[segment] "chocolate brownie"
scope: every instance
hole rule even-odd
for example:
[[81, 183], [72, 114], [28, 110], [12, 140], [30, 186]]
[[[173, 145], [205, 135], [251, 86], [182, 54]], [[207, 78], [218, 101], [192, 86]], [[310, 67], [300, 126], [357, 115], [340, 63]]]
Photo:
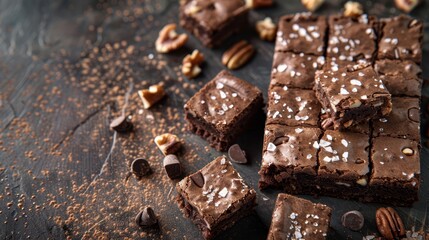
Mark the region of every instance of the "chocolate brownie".
[[393, 97], [392, 100], [392, 106], [393, 104], [392, 112], [387, 116], [373, 121], [373, 135], [377, 137], [378, 136], [387, 136], [408, 139], [420, 141], [420, 102], [418, 98], [407, 98]]
[[297, 54], [289, 52], [274, 52], [274, 58], [273, 62], [271, 86], [275, 85], [293, 87], [305, 89], [312, 89], [314, 85], [314, 81], [315, 71], [321, 69], [325, 61], [323, 56], [308, 55], [301, 53], [302, 54]]
[[282, 188], [287, 192], [292, 193], [297, 192], [308, 191], [308, 193], [313, 193], [313, 190], [308, 187], [313, 184], [317, 173], [317, 153], [318, 149], [314, 147], [323, 132], [318, 128], [300, 127], [289, 127], [276, 124], [266, 125], [265, 131], [263, 149], [262, 165], [259, 173], [261, 177], [259, 183], [260, 188], [265, 188], [271, 186]]
[[318, 179], [317, 183], [322, 189], [324, 195], [337, 196], [339, 190], [344, 198], [353, 198], [360, 197], [366, 190], [368, 180], [369, 166], [369, 136], [364, 134], [348, 132], [344, 132], [328, 130], [324, 134], [318, 144], [320, 150], [318, 154], [319, 167], [318, 172]]
[[272, 216], [272, 221], [267, 240], [294, 239], [306, 239], [319, 240], [326, 239], [330, 223], [331, 212], [332, 212], [331, 208], [323, 204], [318, 203], [314, 203], [308, 200], [290, 195], [282, 193], [278, 195]]
[[[324, 109], [329, 110], [331, 118], [326, 120], [333, 124], [334, 129], [343, 130], [351, 126], [370, 119], [385, 116], [389, 114], [392, 107], [391, 96], [378, 76], [371, 65], [361, 64], [350, 66], [345, 68], [341, 68], [336, 73], [330, 70], [320, 71], [316, 71], [315, 84], [315, 90], [316, 96], [321, 103]], [[326, 122], [321, 125], [327, 125]]]
[[405, 15], [400, 15], [395, 17], [380, 20], [380, 36], [378, 46], [378, 59], [390, 59], [411, 60], [417, 63], [420, 63], [422, 58], [422, 51], [421, 47], [423, 36], [423, 24], [418, 20]]
[[312, 90], [305, 90], [293, 88], [275, 86], [269, 89], [269, 99], [267, 117], [266, 124], [282, 124], [290, 126], [318, 126], [318, 121], [321, 107]]
[[236, 138], [247, 126], [252, 118], [256, 113], [260, 112], [263, 106], [263, 99], [261, 91], [256, 87], [245, 81], [233, 76], [227, 71], [221, 71], [214, 79], [209, 82], [192, 97], [188, 101], [184, 106], [185, 112], [185, 118], [189, 124], [190, 130], [208, 141], [210, 145], [221, 151], [226, 151]]
[[184, 0], [180, 2], [180, 24], [187, 30], [196, 36], [205, 46], [212, 47], [217, 46], [224, 42], [227, 38], [240, 31], [244, 28], [248, 26], [248, 9], [243, 0]]
[[179, 208], [183, 213], [185, 217], [191, 219], [197, 227], [201, 230], [202, 234], [205, 239], [210, 239], [214, 237], [219, 233], [232, 226], [243, 217], [251, 213], [254, 206], [255, 206], [256, 192], [247, 185], [225, 156], [220, 156], [195, 173], [188, 176], [179, 182], [176, 187], [178, 194], [177, 200]]
[[376, 48], [376, 35], [375, 33], [376, 21], [375, 17], [364, 15], [357, 17], [347, 17], [340, 15], [329, 16], [329, 36], [326, 56], [329, 58], [334, 57], [341, 61], [352, 61], [354, 62], [360, 59], [364, 59], [371, 62], [375, 54]]
[[420, 166], [419, 143], [412, 140], [387, 137], [377, 137], [373, 140], [371, 153], [372, 169], [369, 184], [370, 201], [374, 201], [387, 203], [395, 205], [409, 205], [418, 199], [418, 192], [420, 184], [419, 180], [420, 172]]
[[[348, 132], [360, 133], [368, 135], [371, 133], [370, 121], [365, 121], [354, 125], [353, 125], [348, 128], [347, 129]], [[326, 119], [330, 118], [329, 109], [327, 111], [323, 109], [322, 108], [322, 113], [320, 117], [321, 127], [324, 130], [334, 130], [333, 125], [332, 123], [331, 125], [331, 121], [327, 121]]]
[[318, 56], [322, 56], [325, 51], [325, 39], [327, 27], [326, 17], [313, 15], [310, 13], [299, 13], [297, 14], [284, 16], [280, 18], [275, 47], [275, 51], [291, 52], [308, 54], [312, 54]]
[[379, 75], [381, 79], [390, 93], [394, 96], [399, 96], [420, 97], [421, 95], [422, 80], [420, 76], [422, 71], [418, 65], [412, 61], [408, 60], [392, 60], [387, 59], [376, 61], [374, 68]]

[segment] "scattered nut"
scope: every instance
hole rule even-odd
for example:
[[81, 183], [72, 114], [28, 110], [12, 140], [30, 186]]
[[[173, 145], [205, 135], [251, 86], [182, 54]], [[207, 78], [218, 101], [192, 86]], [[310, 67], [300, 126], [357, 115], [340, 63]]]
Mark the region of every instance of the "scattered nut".
[[360, 179], [359, 179], [355, 182], [358, 184], [362, 186], [366, 186], [367, 184], [367, 179], [366, 178], [362, 178]]
[[376, 221], [377, 227], [382, 236], [386, 239], [391, 240], [396, 239], [401, 236], [405, 235], [405, 231], [403, 223], [401, 219], [397, 213], [393, 208], [389, 207], [385, 208], [379, 208], [376, 212]]
[[147, 89], [139, 90], [138, 93], [143, 103], [144, 110], [145, 109], [147, 109], [154, 105], [154, 104], [160, 100], [165, 96], [165, 92], [163, 88], [163, 86], [158, 84], [159, 85], [153, 85], [148, 88], [150, 89]]
[[190, 54], [186, 55], [182, 62], [182, 72], [185, 76], [189, 78], [193, 78], [200, 74], [201, 70], [200, 66], [204, 60], [204, 55], [197, 50], [195, 50]]
[[271, 0], [246, 0], [246, 5], [250, 8], [256, 9], [257, 8], [269, 7], [273, 5], [273, 1]]
[[406, 155], [407, 156], [412, 156], [414, 154], [414, 150], [410, 148], [407, 147], [402, 149], [402, 153]]
[[165, 133], [156, 137], [155, 138], [154, 140], [159, 149], [161, 150], [164, 155], [172, 154], [178, 151], [181, 146], [181, 143], [178, 137], [175, 135], [169, 133]]
[[273, 41], [274, 41], [276, 34], [277, 27], [273, 22], [271, 18], [268, 17], [263, 20], [257, 22], [256, 27], [257, 33], [258, 31], [259, 36], [262, 40]]
[[395, 4], [397, 8], [403, 11], [408, 13], [412, 11], [415, 7], [419, 5], [421, 1], [419, 0], [395, 0]]
[[324, 2], [324, 0], [301, 0], [302, 4], [306, 7], [306, 9], [312, 12], [316, 11]]
[[345, 127], [346, 128], [350, 127], [353, 123], [353, 120], [350, 120], [346, 122], [342, 125]]
[[236, 69], [247, 63], [249, 59], [253, 56], [254, 52], [254, 47], [250, 44], [243, 40], [234, 45], [223, 54], [222, 59], [222, 63], [230, 69]]
[[157, 51], [161, 53], [165, 53], [178, 49], [183, 46], [186, 42], [188, 38], [187, 34], [181, 33], [183, 34], [178, 35], [175, 30], [176, 28], [176, 24], [168, 24], [161, 30], [155, 44], [156, 48]]
[[361, 106], [362, 104], [363, 103], [359, 100], [355, 100], [350, 106], [350, 108], [357, 108]]
[[344, 16], [351, 17], [357, 17], [363, 14], [363, 7], [359, 2], [349, 1], [345, 3], [344, 8]]

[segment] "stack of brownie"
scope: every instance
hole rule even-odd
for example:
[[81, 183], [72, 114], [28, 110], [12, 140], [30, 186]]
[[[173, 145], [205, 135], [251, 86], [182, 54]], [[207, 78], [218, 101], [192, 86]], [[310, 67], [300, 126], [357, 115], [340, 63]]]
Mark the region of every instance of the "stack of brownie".
[[279, 22], [269, 94], [267, 117], [264, 139], [262, 164], [260, 172], [260, 188], [273, 187], [282, 188], [286, 193], [300, 194], [323, 195], [369, 202], [380, 202], [398, 205], [411, 205], [418, 197], [420, 166], [419, 150], [420, 134], [420, 111], [419, 106], [422, 81], [420, 75], [422, 23], [407, 16], [401, 16], [385, 19], [378, 19], [364, 15], [357, 17], [334, 16], [326, 17], [304, 13], [281, 17]]

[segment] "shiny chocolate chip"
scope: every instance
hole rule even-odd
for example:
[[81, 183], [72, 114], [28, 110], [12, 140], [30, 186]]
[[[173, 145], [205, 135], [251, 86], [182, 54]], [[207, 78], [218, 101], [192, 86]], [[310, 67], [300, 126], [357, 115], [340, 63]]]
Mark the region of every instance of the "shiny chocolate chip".
[[156, 216], [152, 208], [150, 207], [146, 207], [141, 211], [139, 212], [135, 218], [135, 221], [138, 226], [142, 228], [152, 228], [157, 226], [158, 221]]
[[359, 211], [353, 210], [355, 211], [351, 211], [347, 212], [342, 216], [341, 221], [342, 225], [345, 227], [350, 229], [354, 231], [358, 231], [363, 228], [364, 222], [364, 216]]
[[411, 121], [418, 123], [421, 121], [419, 121], [420, 119], [420, 110], [417, 108], [412, 108], [408, 109], [408, 119]]
[[167, 174], [170, 179], [174, 179], [179, 178], [182, 174], [182, 168], [180, 163], [176, 155], [170, 154], [166, 156], [165, 157], [163, 163], [164, 168]]
[[132, 131], [133, 127], [133, 125], [132, 123], [126, 116], [122, 115], [113, 120], [110, 124], [110, 128], [117, 132], [122, 133], [124, 133]]
[[137, 179], [141, 179], [142, 177], [147, 175], [151, 173], [152, 172], [149, 164], [148, 161], [142, 158], [138, 158], [134, 160], [131, 165], [131, 171], [135, 176]]
[[248, 163], [247, 162], [246, 154], [245, 153], [240, 147], [238, 144], [235, 144], [231, 146], [228, 151], [228, 155], [231, 161], [235, 163], [244, 164]]
[[201, 172], [198, 172], [190, 176], [191, 179], [194, 184], [200, 188], [202, 188], [204, 185], [205, 181], [204, 177]]

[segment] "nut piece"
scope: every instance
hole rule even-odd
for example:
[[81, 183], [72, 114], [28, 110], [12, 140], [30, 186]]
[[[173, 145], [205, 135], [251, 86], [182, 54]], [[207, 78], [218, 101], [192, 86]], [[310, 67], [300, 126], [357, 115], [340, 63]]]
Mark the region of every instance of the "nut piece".
[[402, 236], [405, 234], [405, 231], [403, 223], [401, 219], [397, 213], [393, 208], [389, 207], [385, 208], [379, 208], [376, 212], [376, 222], [378, 230], [385, 239], [392, 240]]
[[362, 186], [366, 186], [367, 184], [367, 179], [366, 178], [362, 178], [360, 179], [359, 179], [355, 182], [358, 184]]
[[357, 17], [363, 14], [363, 6], [358, 2], [349, 1], [345, 3], [344, 8], [344, 16], [351, 17]]
[[197, 50], [195, 50], [190, 54], [186, 55], [182, 62], [182, 72], [185, 76], [189, 78], [193, 78], [200, 74], [201, 70], [200, 66], [204, 60], [204, 55]]
[[306, 7], [306, 9], [312, 12], [316, 11], [324, 2], [324, 0], [301, 0], [302, 4]]
[[180, 149], [181, 145], [181, 143], [178, 137], [175, 135], [169, 133], [165, 133], [156, 137], [155, 138], [154, 140], [159, 149], [161, 150], [164, 155], [167, 155], [172, 154], [176, 152]]
[[419, 5], [422, 2], [419, 0], [395, 0], [395, 4], [397, 8], [403, 11], [408, 13], [412, 11], [415, 7]]
[[187, 34], [181, 33], [183, 34], [178, 35], [175, 30], [176, 28], [176, 24], [168, 24], [161, 30], [155, 44], [156, 48], [157, 51], [161, 53], [165, 53], [178, 49], [183, 46], [186, 42], [188, 38]]
[[158, 84], [159, 85], [153, 85], [148, 88], [150, 89], [147, 89], [139, 90], [138, 93], [143, 103], [144, 110], [145, 109], [147, 109], [154, 105], [154, 104], [160, 100], [165, 96], [165, 92], [163, 88], [163, 86]]
[[252, 8], [254, 9], [258, 8], [269, 7], [273, 5], [273, 1], [271, 0], [246, 0], [246, 4], [248, 8]]
[[274, 41], [276, 34], [277, 27], [273, 22], [271, 18], [268, 17], [263, 20], [257, 22], [256, 25], [256, 29], [258, 33], [260, 38], [263, 40], [272, 41]]
[[223, 54], [222, 59], [222, 63], [230, 69], [236, 69], [247, 63], [254, 53], [254, 47], [250, 44], [243, 40], [234, 45]]
[[414, 150], [410, 148], [407, 147], [402, 149], [402, 153], [406, 155], [407, 156], [412, 156], [414, 154]]

